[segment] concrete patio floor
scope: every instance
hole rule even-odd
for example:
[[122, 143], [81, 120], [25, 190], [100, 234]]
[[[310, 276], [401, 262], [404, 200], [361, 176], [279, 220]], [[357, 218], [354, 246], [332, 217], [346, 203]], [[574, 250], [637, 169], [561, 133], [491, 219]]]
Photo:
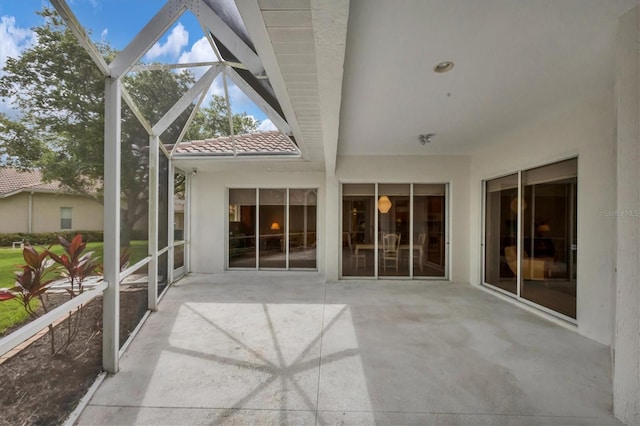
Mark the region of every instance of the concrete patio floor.
[[427, 282], [379, 281], [350, 281], [325, 285], [318, 274], [261, 272], [217, 275], [192, 275], [173, 286], [161, 302], [159, 312], [152, 314], [121, 360], [121, 372], [104, 380], [77, 423], [82, 424], [287, 424], [296, 425], [368, 424], [575, 425], [619, 424], [611, 414], [610, 349], [468, 285]]

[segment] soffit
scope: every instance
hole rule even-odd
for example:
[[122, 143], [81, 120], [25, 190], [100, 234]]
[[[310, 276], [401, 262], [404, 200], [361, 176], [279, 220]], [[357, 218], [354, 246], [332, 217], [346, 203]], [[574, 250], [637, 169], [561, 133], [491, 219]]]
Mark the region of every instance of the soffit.
[[318, 87], [318, 76], [317, 71], [311, 5], [309, 0], [292, 1], [288, 0], [258, 0], [258, 4], [271, 45], [291, 104], [308, 157], [311, 162], [324, 163], [324, 155]]
[[[338, 151], [339, 155], [443, 155], [468, 154], [482, 148], [483, 142], [513, 126], [521, 125], [535, 115], [603, 90], [612, 90], [615, 73], [615, 38], [618, 17], [638, 4], [638, 0], [545, 0], [525, 1], [503, 0], [405, 0], [398, 2], [379, 0], [351, 0], [350, 7]], [[452, 71], [442, 74], [433, 73], [433, 67], [441, 61], [452, 61], [456, 64]], [[418, 134], [437, 133], [433, 142], [424, 146], [418, 144]]]

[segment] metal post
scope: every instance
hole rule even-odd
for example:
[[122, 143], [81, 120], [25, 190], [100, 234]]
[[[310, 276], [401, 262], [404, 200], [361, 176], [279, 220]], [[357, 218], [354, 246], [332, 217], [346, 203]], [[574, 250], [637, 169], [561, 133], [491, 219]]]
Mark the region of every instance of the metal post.
[[120, 182], [121, 160], [121, 80], [106, 77], [105, 82], [104, 153], [104, 279], [108, 284], [103, 297], [103, 369], [109, 373], [116, 373], [119, 368], [119, 308], [120, 234]]
[[148, 273], [148, 308], [152, 311], [157, 311], [158, 289], [158, 210], [159, 190], [158, 186], [159, 178], [159, 135], [151, 135], [149, 139], [149, 181], [148, 240], [148, 248], [151, 259], [149, 264]]

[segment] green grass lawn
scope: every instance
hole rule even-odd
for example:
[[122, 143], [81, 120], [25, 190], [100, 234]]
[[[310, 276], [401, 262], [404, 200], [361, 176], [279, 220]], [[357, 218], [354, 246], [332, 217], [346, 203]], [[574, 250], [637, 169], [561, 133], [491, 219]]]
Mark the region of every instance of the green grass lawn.
[[[0, 335], [4, 333], [8, 328], [21, 323], [28, 319], [29, 316], [20, 302], [15, 299], [0, 302]], [[31, 302], [32, 308], [36, 308], [40, 303], [36, 300]]]
[[[0, 248], [0, 288], [13, 287], [15, 279], [15, 272], [18, 266], [25, 263], [23, 258], [21, 249], [4, 248]], [[27, 319], [28, 315], [24, 310], [17, 300], [13, 300], [0, 302], [0, 333], [3, 333], [6, 329]], [[131, 255], [129, 264], [132, 265], [147, 256], [148, 248], [146, 241], [131, 241]], [[87, 243], [87, 251], [95, 251], [94, 257], [98, 257], [102, 262], [103, 252], [103, 242]], [[64, 249], [59, 245], [51, 247], [51, 251], [57, 254], [62, 254]], [[36, 250], [40, 253], [44, 248], [36, 246]]]

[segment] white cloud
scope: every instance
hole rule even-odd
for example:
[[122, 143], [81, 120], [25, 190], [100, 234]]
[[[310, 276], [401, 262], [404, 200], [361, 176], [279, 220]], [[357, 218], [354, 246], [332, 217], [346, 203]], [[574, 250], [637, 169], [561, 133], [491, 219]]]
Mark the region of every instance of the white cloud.
[[278, 129], [273, 123], [270, 119], [264, 119], [260, 124], [257, 129], [258, 131], [263, 132], [269, 131], [278, 130]]
[[100, 41], [104, 43], [108, 34], [108, 28], [105, 27], [102, 31], [100, 35], [101, 39], [102, 40]]
[[0, 66], [4, 68], [7, 58], [10, 57], [17, 58], [22, 52], [22, 51], [31, 46], [36, 40], [36, 35], [29, 29], [16, 27], [15, 22], [15, 17], [11, 16], [2, 16], [0, 19]]
[[[4, 74], [4, 67], [8, 57], [15, 58], [20, 56], [24, 50], [28, 48], [36, 42], [36, 34], [29, 29], [17, 27], [15, 17], [11, 16], [2, 16], [0, 19], [0, 76]], [[5, 112], [12, 116], [15, 112], [10, 107], [11, 99], [7, 100], [0, 100], [0, 112]]]
[[170, 56], [171, 58], [175, 58], [179, 56], [181, 51], [188, 43], [189, 34], [182, 24], [178, 23], [171, 31], [165, 43], [156, 42], [146, 54], [145, 58], [149, 60], [154, 60], [163, 56]]
[[206, 37], [203, 36], [192, 45], [191, 50], [183, 52], [178, 59], [178, 63], [182, 63], [205, 62], [218, 61], [213, 50]]
[[[217, 58], [210, 44], [206, 37], [202, 37], [194, 43], [189, 51], [183, 51], [178, 59], [178, 63], [186, 63], [209, 62], [217, 61]], [[189, 69], [195, 76], [197, 80], [205, 73], [208, 67], [195, 67]]]

